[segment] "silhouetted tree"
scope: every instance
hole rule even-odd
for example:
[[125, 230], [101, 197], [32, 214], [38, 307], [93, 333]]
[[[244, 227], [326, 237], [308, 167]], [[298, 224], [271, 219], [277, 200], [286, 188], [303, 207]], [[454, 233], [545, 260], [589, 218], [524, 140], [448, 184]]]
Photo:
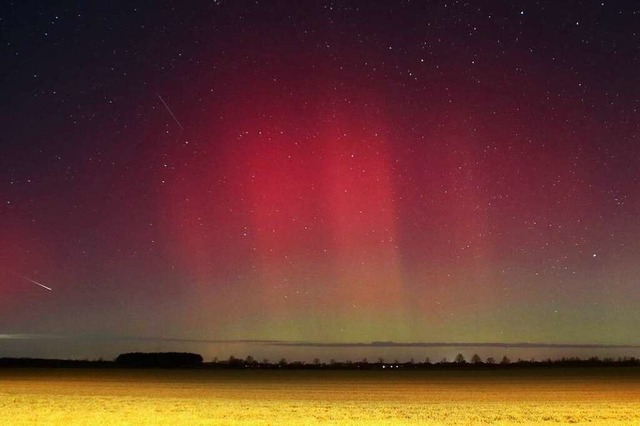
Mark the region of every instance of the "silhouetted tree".
[[471, 359], [471, 363], [476, 364], [480, 364], [482, 363], [482, 359], [477, 353], [473, 355]]
[[244, 361], [240, 359], [235, 357], [236, 356], [231, 355], [227, 361], [227, 364], [232, 367], [237, 368], [242, 367], [240, 366], [244, 365]]
[[491, 365], [495, 364], [496, 361], [495, 360], [493, 357], [489, 357], [486, 359], [486, 363]]
[[454, 362], [458, 364], [462, 364], [466, 363], [466, 361], [464, 357], [460, 352], [459, 354], [457, 354], [454, 360]]
[[504, 355], [501, 361], [500, 364], [506, 365], [511, 363], [510, 359], [505, 355], [505, 357]]

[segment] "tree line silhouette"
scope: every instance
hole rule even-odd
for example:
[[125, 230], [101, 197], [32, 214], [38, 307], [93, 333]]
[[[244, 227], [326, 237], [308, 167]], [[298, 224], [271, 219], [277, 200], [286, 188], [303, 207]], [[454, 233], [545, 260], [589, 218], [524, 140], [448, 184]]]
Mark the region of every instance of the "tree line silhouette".
[[215, 359], [206, 363], [200, 354], [171, 352], [145, 353], [136, 352], [121, 354], [114, 361], [101, 360], [69, 360], [30, 358], [0, 358], [0, 367], [66, 368], [181, 368], [214, 369], [278, 369], [301, 370], [421, 370], [438, 369], [453, 370], [492, 369], [554, 367], [619, 367], [640, 366], [640, 359], [634, 357], [604, 358], [592, 357], [585, 360], [577, 357], [543, 360], [539, 361], [518, 359], [513, 361], [504, 355], [499, 361], [491, 357], [483, 359], [476, 353], [467, 361], [463, 354], [459, 353], [450, 361], [445, 358], [433, 363], [428, 357], [422, 361], [411, 360], [402, 362], [396, 360], [392, 362], [387, 361], [382, 358], [372, 361], [365, 358], [359, 361], [337, 361], [333, 359], [328, 362], [323, 362], [317, 358], [310, 362], [295, 361], [290, 362], [284, 358], [274, 362], [264, 359], [260, 361], [251, 356], [244, 358], [230, 357], [224, 360]]
[[528, 360], [519, 359], [512, 361], [505, 355], [498, 361], [491, 356], [483, 360], [478, 354], [474, 354], [468, 362], [463, 354], [459, 353], [450, 362], [446, 357], [434, 363], [429, 357], [422, 361], [411, 360], [402, 362], [396, 360], [392, 362], [379, 358], [373, 362], [365, 358], [359, 361], [337, 361], [333, 359], [328, 362], [322, 362], [317, 358], [310, 363], [298, 361], [288, 362], [284, 357], [275, 363], [265, 359], [257, 361], [251, 355], [243, 359], [232, 356], [225, 360], [214, 359], [211, 363], [206, 363], [210, 368], [233, 369], [309, 369], [352, 370], [388, 370], [401, 369], [408, 370], [431, 369], [493, 369], [516, 368], [555, 367], [589, 367], [640, 366], [640, 359], [634, 357], [606, 358], [591, 357], [587, 359], [583, 359], [576, 357], [539, 360], [532, 359]]

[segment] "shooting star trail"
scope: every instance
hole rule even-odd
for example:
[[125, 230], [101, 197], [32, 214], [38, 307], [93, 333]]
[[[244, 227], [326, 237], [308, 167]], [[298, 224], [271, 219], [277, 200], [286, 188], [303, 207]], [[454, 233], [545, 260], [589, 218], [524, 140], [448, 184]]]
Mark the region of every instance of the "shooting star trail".
[[18, 277], [30, 282], [43, 288], [49, 291], [52, 291], [52, 288], [38, 282], [27, 277], [16, 273], [12, 271], [10, 271], [12, 274], [17, 276]]
[[159, 98], [167, 110], [173, 118], [180, 128], [182, 130], [184, 130], [183, 126], [181, 124], [172, 111], [164, 100], [158, 92], [157, 94], [158, 98]]

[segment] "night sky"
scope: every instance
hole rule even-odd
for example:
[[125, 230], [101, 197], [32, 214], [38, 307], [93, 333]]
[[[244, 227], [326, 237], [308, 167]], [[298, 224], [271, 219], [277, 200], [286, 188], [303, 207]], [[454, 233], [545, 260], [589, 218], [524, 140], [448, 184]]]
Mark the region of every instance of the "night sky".
[[[2, 73], [0, 140], [0, 356], [113, 357], [119, 350], [194, 350], [208, 357], [244, 356], [331, 357], [332, 351], [306, 343], [439, 342], [563, 344], [565, 352], [539, 348], [536, 356], [571, 354], [572, 345], [639, 345], [640, 299], [640, 3], [633, 1], [216, 1], [96, 1], [2, 2], [0, 26]], [[458, 352], [423, 348], [417, 354], [443, 356]], [[407, 348], [390, 348], [384, 356], [405, 357]]]

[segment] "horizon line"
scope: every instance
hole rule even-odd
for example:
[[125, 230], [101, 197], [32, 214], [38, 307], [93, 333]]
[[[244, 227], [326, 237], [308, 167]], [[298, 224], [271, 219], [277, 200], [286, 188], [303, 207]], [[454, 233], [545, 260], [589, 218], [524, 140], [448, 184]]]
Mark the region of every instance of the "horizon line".
[[0, 334], [0, 340], [90, 340], [160, 342], [210, 344], [255, 344], [268, 346], [289, 347], [330, 348], [427, 348], [454, 347], [467, 348], [471, 347], [498, 348], [511, 348], [530, 349], [534, 348], [559, 349], [567, 348], [578, 349], [640, 349], [640, 344], [619, 344], [528, 342], [524, 341], [516, 342], [409, 342], [383, 341], [359, 342], [329, 342], [295, 341], [267, 339], [202, 339], [156, 336], [97, 335], [92, 334], [74, 335], [67, 334], [25, 333], [17, 333], [13, 334]]

